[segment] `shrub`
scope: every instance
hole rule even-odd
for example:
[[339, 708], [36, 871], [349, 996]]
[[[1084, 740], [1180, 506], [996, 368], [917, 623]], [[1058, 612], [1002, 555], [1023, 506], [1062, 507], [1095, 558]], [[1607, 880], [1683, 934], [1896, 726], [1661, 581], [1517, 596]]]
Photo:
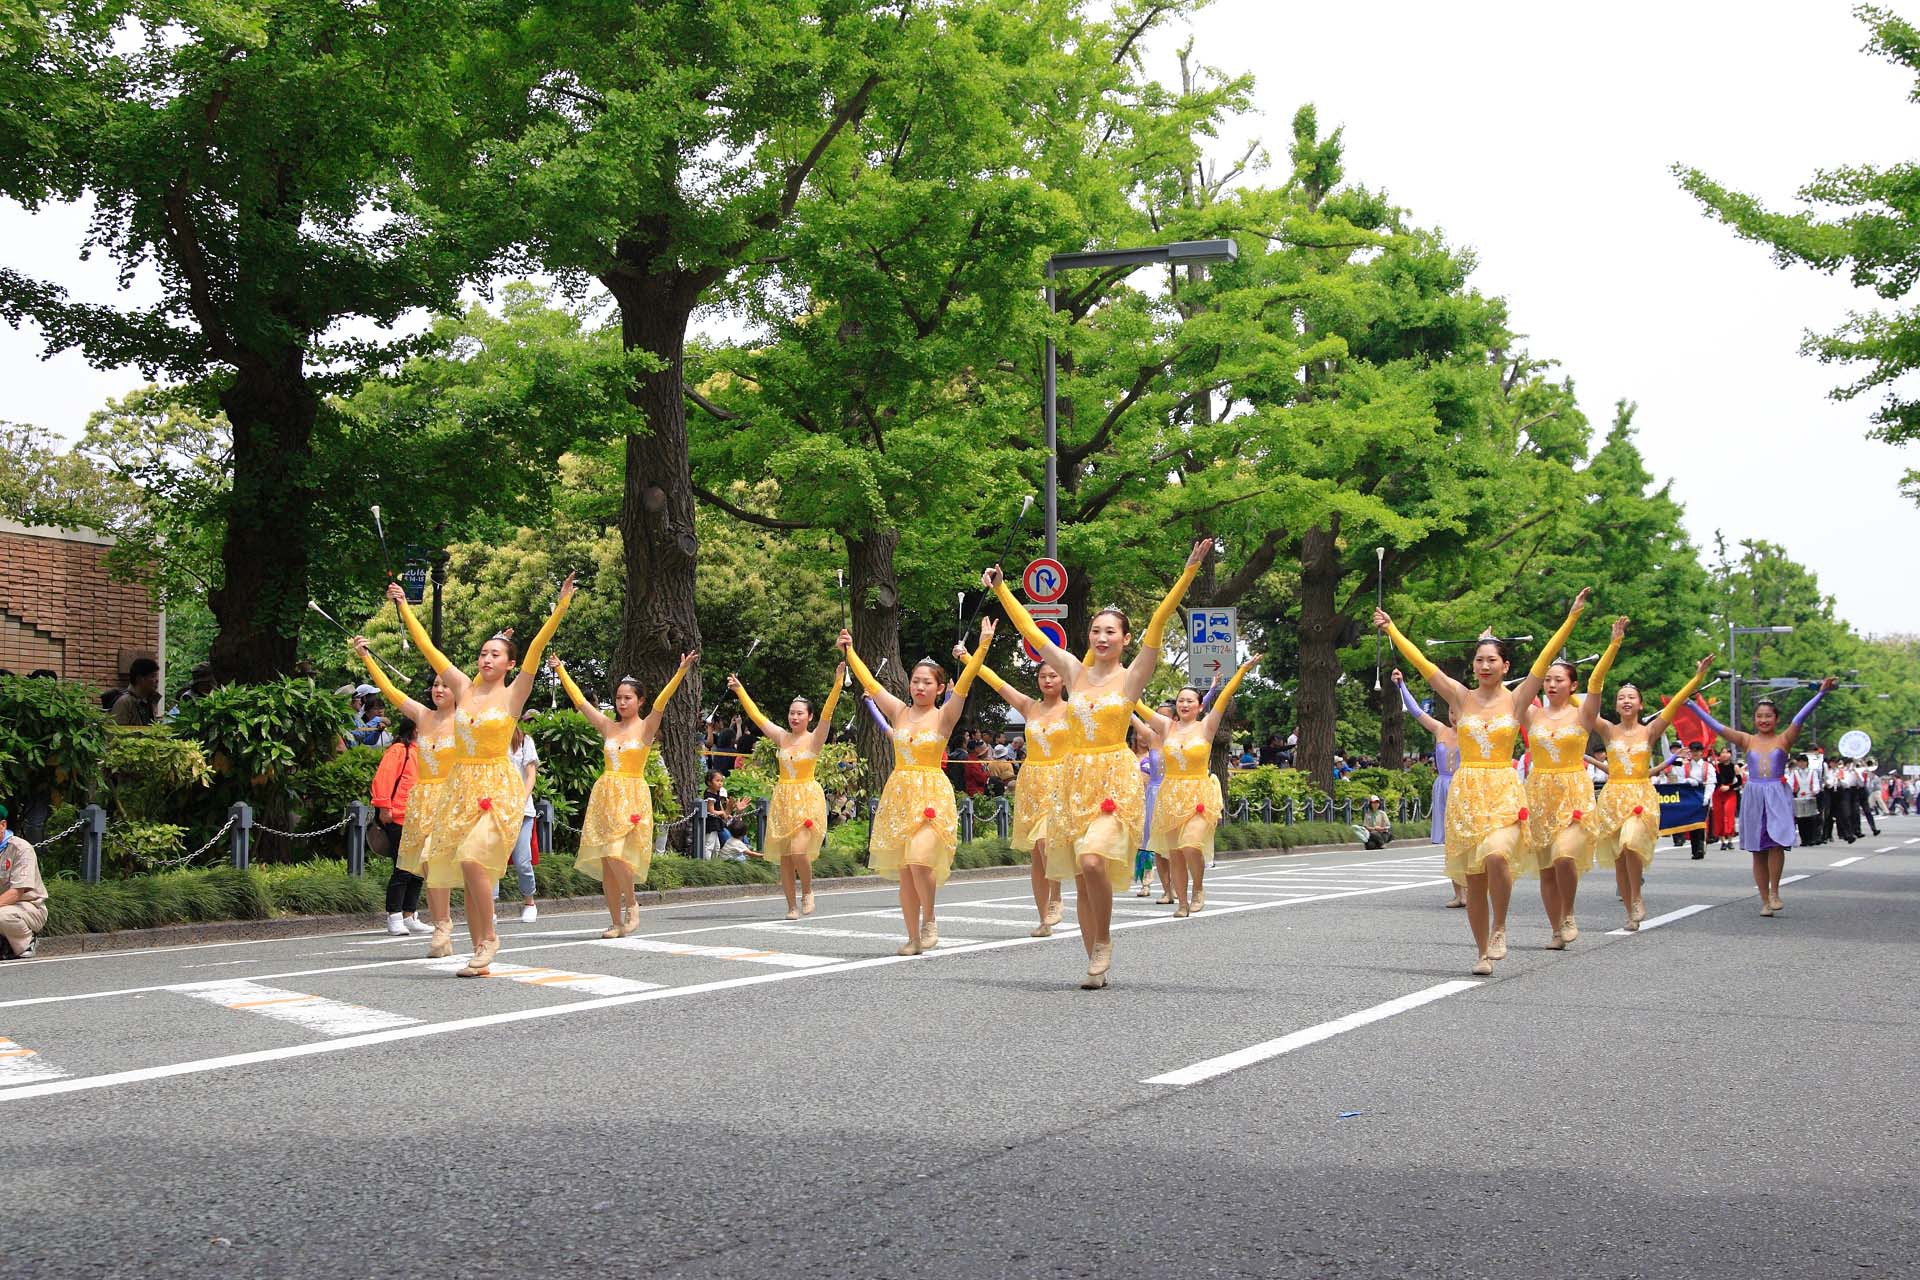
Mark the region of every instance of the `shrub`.
[[274, 912], [262, 875], [224, 867], [207, 870], [185, 870], [89, 885], [76, 880], [61, 879], [49, 882], [47, 936], [141, 928], [196, 921], [266, 919]]
[[299, 819], [305, 824], [329, 825], [344, 813], [346, 806], [356, 802], [371, 803], [371, 781], [384, 753], [383, 749], [370, 746], [354, 746], [325, 762], [298, 770], [289, 778], [288, 789]]
[[199, 743], [175, 736], [167, 726], [112, 729], [107, 736], [102, 768], [116, 822], [159, 820], [191, 814], [199, 792], [206, 790], [213, 775]]
[[870, 836], [870, 823], [864, 820], [854, 820], [830, 827], [823, 846], [823, 856], [835, 852], [852, 856], [864, 862], [866, 857]]
[[1230, 775], [1228, 799], [1235, 804], [1244, 799], [1256, 808], [1269, 799], [1278, 806], [1290, 799], [1302, 802], [1324, 803], [1328, 796], [1313, 786], [1310, 775], [1298, 769], [1285, 769], [1275, 766], [1263, 766]]
[[344, 859], [324, 859], [295, 864], [260, 867], [256, 873], [274, 909], [288, 914], [315, 915], [370, 913], [382, 909], [384, 902], [384, 888], [392, 866], [382, 858], [378, 867], [370, 864], [366, 874], [359, 878], [349, 877]]
[[311, 679], [285, 678], [265, 683], [224, 685], [183, 705], [175, 721], [176, 732], [200, 741], [216, 776], [215, 789], [223, 806], [237, 800], [252, 799], [264, 788], [280, 789], [298, 769], [313, 767], [332, 758], [353, 721], [348, 699], [317, 687]]
[[92, 799], [101, 785], [100, 764], [106, 750], [108, 720], [91, 690], [78, 682], [13, 676], [0, 677], [0, 794], [13, 801], [23, 814], [28, 800], [41, 799], [54, 808], [70, 801], [80, 804]]

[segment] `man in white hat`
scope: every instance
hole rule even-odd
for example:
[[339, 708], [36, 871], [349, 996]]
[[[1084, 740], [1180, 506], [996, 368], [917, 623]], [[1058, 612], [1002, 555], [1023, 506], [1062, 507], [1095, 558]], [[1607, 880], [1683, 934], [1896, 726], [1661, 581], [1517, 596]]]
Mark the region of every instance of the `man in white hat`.
[[38, 866], [36, 853], [32, 845], [10, 831], [7, 806], [0, 804], [0, 959], [31, 959], [34, 955], [35, 934], [46, 926], [46, 890]]

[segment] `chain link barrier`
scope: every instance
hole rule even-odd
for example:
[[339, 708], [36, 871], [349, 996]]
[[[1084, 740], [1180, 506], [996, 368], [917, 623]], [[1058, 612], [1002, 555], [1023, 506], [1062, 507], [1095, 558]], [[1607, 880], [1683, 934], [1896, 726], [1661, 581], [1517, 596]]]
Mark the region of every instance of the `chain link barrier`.
[[277, 830], [257, 821], [252, 826], [253, 831], [294, 840], [310, 839], [329, 834], [344, 828], [353, 820], [350, 814], [333, 825], [313, 831], [297, 833]]
[[230, 815], [227, 820], [209, 840], [197, 849], [178, 858], [155, 864], [152, 871], [159, 872], [168, 871], [182, 868], [190, 864], [216, 845], [225, 837], [234, 825], [236, 819]]
[[52, 836], [44, 836], [38, 844], [37, 848], [44, 848], [81, 830], [85, 825], [86, 820], [82, 818], [64, 830]]

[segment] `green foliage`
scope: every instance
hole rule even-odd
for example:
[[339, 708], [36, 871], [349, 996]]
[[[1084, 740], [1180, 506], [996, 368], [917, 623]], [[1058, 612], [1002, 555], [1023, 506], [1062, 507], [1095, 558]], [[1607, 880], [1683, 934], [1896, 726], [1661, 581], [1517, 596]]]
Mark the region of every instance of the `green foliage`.
[[309, 824], [328, 825], [341, 816], [348, 805], [357, 802], [371, 804], [371, 782], [384, 753], [383, 749], [370, 746], [355, 746], [322, 763], [293, 771], [287, 783], [298, 817]]
[[831, 825], [823, 845], [823, 857], [836, 853], [857, 859], [864, 863], [867, 853], [870, 836], [870, 823], [863, 819]]
[[105, 875], [124, 876], [150, 872], [180, 857], [185, 851], [186, 828], [177, 824], [129, 820], [109, 821], [102, 849], [102, 870]]
[[[1335, 822], [1303, 822], [1294, 824], [1246, 822], [1242, 823], [1224, 823], [1216, 830], [1216, 848], [1222, 850], [1268, 849], [1287, 850], [1312, 846], [1354, 844], [1359, 842], [1352, 825]], [[1407, 822], [1394, 824], [1395, 840], [1425, 840], [1431, 831], [1426, 823]]]
[[184, 705], [175, 721], [175, 732], [197, 740], [208, 755], [215, 777], [214, 790], [223, 802], [253, 797], [268, 790], [283, 797], [295, 773], [332, 759], [353, 720], [347, 699], [315, 686], [312, 680], [289, 678], [259, 684], [223, 686]]
[[210, 870], [185, 870], [89, 884], [67, 879], [49, 881], [47, 936], [143, 928], [199, 921], [266, 919], [275, 911], [261, 872], [219, 868]]
[[260, 867], [254, 870], [278, 914], [313, 915], [364, 914], [381, 910], [384, 904], [384, 889], [391, 867], [383, 860], [369, 860], [368, 873], [359, 878], [349, 877], [344, 859], [323, 859], [288, 865]]
[[1270, 800], [1279, 805], [1290, 799], [1302, 803], [1309, 801], [1322, 804], [1328, 797], [1313, 785], [1313, 781], [1304, 771], [1274, 766], [1261, 766], [1253, 769], [1233, 772], [1229, 776], [1228, 799], [1235, 803], [1245, 800], [1256, 806]]
[[16, 676], [0, 678], [0, 789], [15, 802], [42, 795], [56, 806], [70, 799], [83, 803], [97, 792], [101, 783], [100, 767], [107, 748], [107, 720], [91, 690], [76, 682]]
[[177, 736], [165, 725], [111, 729], [102, 765], [115, 823], [161, 818], [191, 810], [198, 792], [208, 788], [213, 775], [199, 742]]

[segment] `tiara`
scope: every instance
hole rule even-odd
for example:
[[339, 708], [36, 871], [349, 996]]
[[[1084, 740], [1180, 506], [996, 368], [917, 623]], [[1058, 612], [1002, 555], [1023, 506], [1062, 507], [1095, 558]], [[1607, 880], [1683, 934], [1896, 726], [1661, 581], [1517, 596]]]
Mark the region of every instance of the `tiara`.
[[630, 683], [637, 686], [641, 683], [637, 678], [630, 674], [623, 674], [616, 682], [616, 686], [625, 683]]
[[513, 628], [510, 626], [494, 633], [490, 638], [490, 640], [506, 642], [511, 640], [512, 636]]

